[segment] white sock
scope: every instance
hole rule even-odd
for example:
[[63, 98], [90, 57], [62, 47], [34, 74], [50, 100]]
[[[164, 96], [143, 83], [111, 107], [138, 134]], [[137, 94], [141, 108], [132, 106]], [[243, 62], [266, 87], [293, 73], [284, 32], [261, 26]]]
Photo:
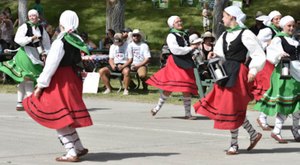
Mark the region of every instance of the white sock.
[[25, 81], [25, 87], [26, 97], [30, 96], [33, 92], [34, 89], [34, 85], [33, 81]]
[[293, 129], [298, 131], [299, 129], [299, 123], [300, 115], [300, 111], [296, 112], [292, 114], [293, 122]]
[[265, 113], [261, 112], [259, 116], [259, 119], [263, 126], [267, 126], [268, 125], [267, 122], [267, 115]]
[[247, 118], [246, 116], [245, 119], [242, 126], [243, 126], [244, 129], [248, 132], [250, 136], [250, 140], [252, 141], [256, 139], [254, 138], [256, 138], [258, 133], [257, 132], [253, 127]]
[[76, 130], [75, 129], [75, 133], [73, 135], [74, 142], [76, 151], [80, 151], [84, 149], [84, 148], [78, 134]]
[[233, 129], [235, 130], [230, 130], [231, 136], [231, 145], [229, 146], [238, 146], [238, 139], [239, 129]]
[[279, 135], [281, 134], [281, 130], [284, 122], [286, 120], [287, 116], [279, 113], [278, 112], [275, 120], [275, 125], [273, 131], [274, 134]]
[[185, 116], [192, 116], [191, 113], [191, 97], [183, 97], [183, 100], [185, 112]]
[[168, 96], [166, 96], [162, 93], [161, 92], [160, 97], [158, 101], [158, 103], [154, 109], [157, 111], [159, 111], [165, 102], [167, 100]]
[[62, 144], [65, 148], [67, 152], [66, 157], [75, 156], [77, 156], [76, 150], [75, 148], [73, 135], [77, 132], [76, 131], [74, 128], [67, 126], [67, 127], [60, 129], [57, 130], [58, 136], [59, 139]]
[[25, 82], [24, 81], [22, 82], [18, 85], [17, 98], [17, 107], [23, 107], [22, 102], [24, 98], [25, 92]]

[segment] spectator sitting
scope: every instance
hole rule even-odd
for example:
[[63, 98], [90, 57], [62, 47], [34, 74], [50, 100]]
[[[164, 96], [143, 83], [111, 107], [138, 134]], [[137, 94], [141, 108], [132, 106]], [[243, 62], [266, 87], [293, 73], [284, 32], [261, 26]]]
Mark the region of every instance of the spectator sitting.
[[132, 40], [132, 29], [130, 28], [124, 28], [122, 31], [122, 36], [125, 42], [127, 42], [129, 44]]
[[300, 41], [300, 20], [297, 20], [296, 23], [296, 28], [294, 36], [296, 40]]
[[110, 82], [109, 78], [110, 76], [110, 72], [117, 72], [122, 73], [123, 77], [124, 87], [124, 91], [123, 95], [129, 95], [128, 88], [130, 81], [130, 65], [132, 62], [132, 56], [128, 55], [127, 50], [128, 43], [123, 40], [122, 35], [121, 33], [116, 33], [114, 36], [114, 44], [110, 46], [109, 55], [109, 65], [106, 67], [101, 68], [99, 71], [100, 77], [106, 88], [106, 90], [102, 93], [105, 94], [111, 93], [112, 88]]
[[209, 53], [213, 51], [213, 48], [215, 39], [212, 34], [212, 33], [208, 31], [206, 32], [202, 35], [203, 41], [201, 45], [200, 44], [200, 48], [202, 52], [204, 55], [204, 60], [207, 60], [207, 57]]
[[96, 49], [97, 49], [97, 47], [95, 43], [91, 40], [88, 38], [88, 34], [86, 32], [82, 32], [80, 35], [82, 38], [84, 42], [84, 44], [85, 42], [88, 47], [89, 51]]
[[257, 11], [256, 16], [255, 22], [256, 21], [254, 25], [253, 25], [248, 29], [250, 30], [257, 36], [261, 28], [262, 29], [266, 27], [263, 22], [265, 17], [268, 17], [264, 15], [263, 14], [261, 11]]
[[134, 29], [132, 33], [132, 42], [129, 44], [127, 49], [128, 55], [133, 57], [133, 61], [131, 65], [131, 71], [137, 71], [138, 74], [140, 79], [141, 79], [143, 87], [143, 90], [146, 91], [148, 90], [148, 86], [145, 82], [147, 78], [147, 64], [149, 63], [151, 56], [150, 51], [148, 45], [144, 42], [143, 41], [143, 36], [140, 30], [138, 29]]
[[10, 48], [11, 43], [12, 45], [14, 32], [13, 26], [13, 23], [6, 12], [3, 11], [0, 15], [0, 27], [1, 41], [2, 47], [3, 49]]
[[55, 33], [55, 30], [52, 25], [48, 25], [46, 28], [46, 30], [50, 38], [52, 38]]
[[106, 35], [105, 39], [104, 37], [104, 41], [103, 44], [104, 42], [104, 47], [105, 49], [109, 49], [112, 44], [113, 44], [114, 40], [112, 39], [114, 39], [115, 31], [112, 29], [108, 29]]

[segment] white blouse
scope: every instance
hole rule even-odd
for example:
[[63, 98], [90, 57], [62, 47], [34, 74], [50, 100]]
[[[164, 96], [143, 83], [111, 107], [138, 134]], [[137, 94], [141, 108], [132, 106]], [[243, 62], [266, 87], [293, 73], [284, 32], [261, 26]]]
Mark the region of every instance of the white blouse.
[[[276, 65], [280, 62], [281, 58], [283, 53], [286, 53], [283, 49], [280, 37], [274, 37], [270, 44], [267, 48], [267, 60]], [[294, 60], [296, 61], [292, 61], [291, 64], [290, 72], [293, 77], [294, 78], [298, 81], [300, 82], [300, 61], [298, 60]], [[295, 46], [295, 47], [299, 46], [299, 42], [290, 37], [284, 37], [290, 45]]]
[[[185, 55], [189, 53], [191, 50], [192, 52], [192, 48], [188, 46], [184, 46], [184, 47], [178, 45], [175, 34], [169, 33], [166, 40], [168, 46], [172, 54], [177, 55]], [[177, 33], [180, 37], [181, 35]], [[185, 41], [186, 42], [185, 45], [187, 45], [187, 42]]]
[[272, 38], [272, 34], [273, 34], [271, 29], [267, 27], [262, 29], [261, 29], [258, 34], [257, 37], [261, 43], [264, 50], [265, 50], [268, 45], [268, 43]]
[[[249, 65], [249, 73], [256, 75], [264, 66], [266, 59], [265, 53], [262, 48], [261, 44], [257, 38], [250, 30], [246, 29], [243, 33], [241, 38], [242, 42], [244, 45], [248, 50], [248, 54], [252, 59]], [[225, 56], [223, 50], [223, 38], [224, 32], [219, 38], [216, 43], [214, 49], [214, 53], [218, 55], [217, 56], [221, 57], [225, 60]], [[229, 32], [227, 33], [226, 40], [227, 41], [229, 47], [229, 43], [236, 39], [236, 37], [240, 34], [241, 30], [236, 30], [238, 31]]]
[[[52, 77], [56, 71], [63, 57], [65, 52], [63, 47], [65, 46], [61, 40], [62, 39], [56, 39], [52, 44], [51, 48], [48, 53], [45, 65], [42, 72], [37, 80], [37, 86], [40, 88], [45, 88], [49, 86], [50, 82]], [[61, 38], [63, 37], [58, 37]]]
[[[43, 63], [40, 59], [37, 49], [32, 47], [26, 46], [24, 45], [30, 44], [28, 43], [32, 42], [32, 37], [30, 37], [26, 36], [27, 30], [27, 26], [25, 22], [24, 24], [19, 27], [16, 33], [14, 41], [21, 46], [24, 47], [26, 53], [32, 62], [34, 64], [38, 64], [43, 65]], [[50, 42], [51, 42], [48, 34], [46, 30], [44, 29], [43, 28], [42, 43], [46, 56], [48, 53], [51, 45]], [[37, 36], [41, 36], [41, 33], [38, 27], [36, 28], [32, 27], [32, 33]]]

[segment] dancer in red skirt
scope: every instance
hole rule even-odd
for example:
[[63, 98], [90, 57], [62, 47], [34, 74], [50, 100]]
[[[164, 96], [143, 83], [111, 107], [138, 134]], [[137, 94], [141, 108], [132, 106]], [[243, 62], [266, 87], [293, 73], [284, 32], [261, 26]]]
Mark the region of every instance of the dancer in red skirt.
[[[247, 104], [254, 98], [251, 94], [251, 90], [256, 73], [262, 69], [266, 59], [265, 54], [255, 35], [249, 30], [244, 28], [243, 22], [247, 16], [241, 11], [241, 9], [235, 6], [228, 6], [223, 13], [223, 21], [225, 26], [229, 28], [228, 30], [223, 33], [217, 41], [213, 53], [209, 53], [209, 59], [219, 57], [224, 61], [223, 65], [229, 78], [224, 81], [216, 82], [211, 92], [206, 96], [194, 104], [194, 106], [196, 113], [204, 115], [214, 120], [214, 128], [226, 130], [230, 130], [232, 137], [230, 147], [226, 154], [233, 155], [238, 153], [238, 135], [239, 127], [243, 126], [250, 135], [250, 145], [247, 150], [253, 149], [262, 136], [262, 134], [258, 133], [252, 126], [246, 117]], [[252, 59], [248, 69], [244, 63], [246, 58], [248, 52]]]
[[92, 121], [84, 103], [82, 97], [82, 81], [76, 65], [81, 61], [81, 56], [80, 51], [88, 52], [87, 48], [80, 37], [77, 34], [73, 33], [77, 28], [79, 24], [79, 20], [77, 15], [74, 11], [66, 10], [60, 15], [60, 28], [61, 32], [51, 46], [43, 71], [37, 80], [37, 87], [32, 95], [24, 100], [23, 104], [26, 111], [34, 120], [43, 126], [57, 130], [59, 139], [66, 149], [67, 153], [63, 156], [56, 158], [57, 161], [72, 162], [79, 161], [79, 157], [85, 155], [88, 151], [82, 144], [75, 128], [83, 127], [92, 125]]
[[157, 87], [163, 91], [160, 96], [158, 103], [151, 111], [152, 115], [155, 116], [171, 93], [174, 92], [182, 92], [185, 111], [185, 119], [193, 120], [197, 118], [192, 116], [191, 111], [191, 94], [197, 95], [197, 88], [195, 80], [193, 68], [195, 67], [192, 57], [192, 50], [196, 49], [197, 45], [190, 45], [188, 35], [183, 31], [183, 26], [181, 18], [177, 16], [170, 16], [167, 22], [171, 30], [167, 37], [166, 41], [171, 53], [167, 60], [166, 66], [150, 77], [147, 81], [148, 84]]
[[[260, 30], [258, 35], [257, 36], [257, 37], [260, 41], [261, 42], [264, 49], [266, 49], [269, 45], [271, 41], [275, 36], [276, 34], [280, 33], [280, 28], [281, 30], [279, 23], [282, 16], [280, 12], [279, 12], [275, 10], [271, 12], [270, 12], [267, 18], [269, 20], [265, 20], [265, 21], [270, 23], [267, 23], [267, 27], [266, 27]], [[265, 65], [262, 71], [259, 72], [256, 76], [254, 83], [254, 88], [252, 92], [256, 101], [259, 102], [259, 101], [263, 96], [266, 91], [270, 88], [270, 78], [275, 66], [270, 62], [267, 60]], [[259, 125], [263, 130], [268, 131], [272, 130], [267, 121], [267, 116], [264, 112], [260, 112], [260, 114], [257, 120], [257, 121]]]

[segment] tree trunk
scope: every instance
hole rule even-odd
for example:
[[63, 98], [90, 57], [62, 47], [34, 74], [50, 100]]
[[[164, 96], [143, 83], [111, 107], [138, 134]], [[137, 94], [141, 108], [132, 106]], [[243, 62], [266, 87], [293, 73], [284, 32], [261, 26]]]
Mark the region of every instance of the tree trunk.
[[124, 28], [125, 16], [125, 8], [126, 0], [106, 0], [106, 30], [108, 29], [112, 29], [117, 32], [119, 32]]
[[219, 37], [225, 29], [225, 28], [222, 22], [223, 12], [223, 11], [226, 6], [228, 2], [228, 0], [215, 0], [214, 8], [213, 21], [213, 33], [216, 38], [220, 38]]
[[18, 14], [19, 22], [18, 20], [19, 26], [26, 22], [27, 18], [27, 0], [19, 0], [18, 3]]

